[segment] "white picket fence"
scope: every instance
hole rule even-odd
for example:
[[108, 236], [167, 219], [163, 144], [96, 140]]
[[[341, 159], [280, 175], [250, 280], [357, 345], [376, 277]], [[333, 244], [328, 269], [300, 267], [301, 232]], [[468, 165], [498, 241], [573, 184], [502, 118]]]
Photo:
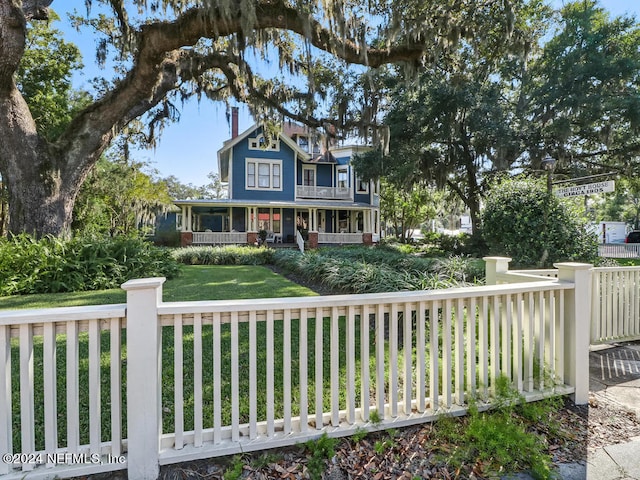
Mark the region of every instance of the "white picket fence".
[[[630, 341], [640, 339], [640, 267], [621, 267], [594, 267], [591, 271], [592, 284], [590, 296], [591, 302], [590, 333], [590, 341], [591, 345], [624, 341]], [[509, 258], [496, 257], [488, 263], [487, 277], [487, 283], [514, 283], [530, 281], [545, 281], [558, 275], [558, 269], [536, 270], [509, 270]]]
[[[580, 325], [590, 314], [591, 266], [579, 264], [558, 264], [558, 278], [523, 283], [431, 291], [258, 300], [162, 303], [162, 279], [133, 280], [124, 284], [128, 304], [102, 307], [0, 312], [0, 450], [10, 454], [0, 466], [0, 479], [67, 477], [127, 468], [129, 479], [156, 479], [160, 465], [295, 444], [321, 435], [344, 436], [362, 429], [372, 430], [427, 422], [444, 413], [464, 414], [471, 396], [488, 408], [498, 379], [504, 375], [527, 400], [535, 400], [551, 393], [572, 394], [577, 404], [588, 401], [588, 361], [589, 331]], [[494, 282], [505, 259], [487, 259], [488, 278]]]
[[598, 255], [602, 257], [625, 258], [636, 258], [640, 257], [640, 244], [636, 243], [611, 243], [607, 244], [602, 244], [598, 245]]

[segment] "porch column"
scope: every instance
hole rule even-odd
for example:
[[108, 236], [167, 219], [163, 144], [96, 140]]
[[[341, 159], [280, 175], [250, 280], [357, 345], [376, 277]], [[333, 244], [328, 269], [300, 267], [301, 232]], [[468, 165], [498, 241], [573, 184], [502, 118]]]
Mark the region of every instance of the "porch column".
[[367, 211], [363, 211], [363, 233], [371, 233], [371, 223], [372, 225], [371, 216], [371, 210], [365, 210]]
[[192, 226], [192, 206], [188, 205], [190, 206], [187, 206], [187, 231], [193, 231]]
[[187, 220], [187, 208], [185, 205], [181, 205], [181, 209], [182, 221], [180, 227], [180, 231], [182, 232], [186, 232], [187, 230], [186, 226]]
[[316, 232], [317, 230], [317, 209], [314, 209], [310, 208], [309, 211], [309, 229], [310, 233], [311, 231]]

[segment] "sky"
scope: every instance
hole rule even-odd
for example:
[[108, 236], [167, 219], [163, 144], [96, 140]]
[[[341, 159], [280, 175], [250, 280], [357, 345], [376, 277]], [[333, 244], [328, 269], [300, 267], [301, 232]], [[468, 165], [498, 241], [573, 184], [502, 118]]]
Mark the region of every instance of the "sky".
[[[180, 110], [180, 121], [165, 128], [155, 150], [138, 151], [135, 155], [135, 160], [147, 162], [151, 169], [157, 170], [159, 177], [176, 176], [183, 184], [203, 185], [209, 183], [207, 176], [210, 172], [217, 173], [217, 152], [232, 133], [226, 118], [225, 104], [202, 100], [199, 104], [195, 99], [178, 106]], [[88, 35], [80, 35], [69, 26], [65, 12], [72, 11], [74, 7], [83, 12], [84, 3], [76, 0], [57, 0], [50, 5], [62, 18], [62, 22], [56, 26], [67, 33], [66, 40], [75, 43], [81, 50], [85, 65], [89, 68], [95, 57], [95, 41]], [[614, 16], [630, 13], [640, 19], [640, 0], [600, 0], [600, 5], [606, 9]], [[239, 105], [239, 131], [242, 132], [252, 126], [253, 122], [245, 106]], [[74, 77], [74, 87], [89, 89], [88, 81], [91, 77], [103, 74], [99, 69], [89, 69], [90, 75]], [[566, 0], [551, 0], [552, 6], [561, 7]]]

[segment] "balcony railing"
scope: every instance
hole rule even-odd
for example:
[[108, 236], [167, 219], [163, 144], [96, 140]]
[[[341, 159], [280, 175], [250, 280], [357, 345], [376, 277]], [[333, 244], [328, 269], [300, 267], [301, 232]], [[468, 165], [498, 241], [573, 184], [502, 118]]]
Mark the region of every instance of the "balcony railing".
[[296, 188], [296, 196], [300, 198], [325, 199], [334, 199], [341, 200], [353, 198], [352, 189], [347, 187], [336, 187], [314, 186], [306, 186], [298, 185]]

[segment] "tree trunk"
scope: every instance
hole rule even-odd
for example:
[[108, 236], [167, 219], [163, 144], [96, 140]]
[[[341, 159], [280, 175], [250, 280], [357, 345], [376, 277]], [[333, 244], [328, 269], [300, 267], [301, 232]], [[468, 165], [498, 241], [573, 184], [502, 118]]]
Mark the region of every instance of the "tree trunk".
[[[65, 236], [70, 234], [73, 206], [79, 185], [72, 185], [69, 178], [60, 178], [54, 182], [43, 181], [42, 176], [31, 169], [27, 171], [20, 172], [20, 176], [8, 175], [9, 205], [9, 231], [15, 234], [24, 232], [39, 237], [46, 235]], [[51, 178], [51, 173], [47, 172], [46, 176]]]

